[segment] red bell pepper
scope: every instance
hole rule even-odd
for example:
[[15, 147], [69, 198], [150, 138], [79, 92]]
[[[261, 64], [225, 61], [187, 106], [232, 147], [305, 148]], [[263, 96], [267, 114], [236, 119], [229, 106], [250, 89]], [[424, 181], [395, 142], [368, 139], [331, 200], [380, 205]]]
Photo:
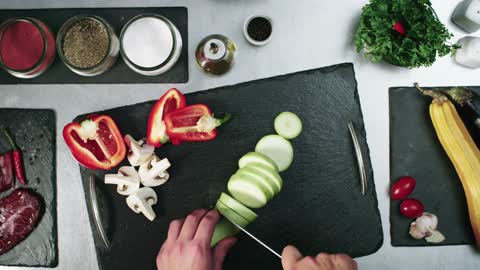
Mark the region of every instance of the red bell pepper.
[[[150, 113], [148, 121], [147, 134], [147, 140], [149, 144], [159, 147], [169, 141], [169, 136], [167, 135], [164, 120], [166, 115], [178, 109], [186, 107], [186, 100], [184, 96], [178, 89], [172, 88], [163, 95], [156, 103], [152, 109]], [[177, 145], [181, 143], [178, 139], [172, 138], [171, 140], [173, 144]]]
[[108, 170], [114, 167], [124, 160], [126, 153], [126, 147], [121, 134], [115, 122], [111, 117], [104, 115], [91, 115], [84, 121], [79, 124], [74, 122], [65, 126], [63, 130], [63, 136], [66, 143], [76, 160], [82, 165], [90, 169], [99, 169]]
[[212, 113], [209, 107], [203, 104], [196, 104], [177, 110], [166, 115], [165, 119], [166, 131], [169, 137], [184, 141], [206, 141], [214, 139], [217, 135], [216, 128], [226, 122], [231, 118], [231, 114], [225, 114], [224, 118], [220, 119], [214, 118]]

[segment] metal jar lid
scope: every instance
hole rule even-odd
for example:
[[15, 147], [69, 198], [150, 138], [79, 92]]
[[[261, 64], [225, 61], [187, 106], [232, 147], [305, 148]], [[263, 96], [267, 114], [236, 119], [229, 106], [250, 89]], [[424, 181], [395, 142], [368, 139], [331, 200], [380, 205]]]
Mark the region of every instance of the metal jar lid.
[[233, 65], [236, 57], [237, 52], [237, 48], [234, 42], [226, 36], [215, 34], [216, 35], [211, 35], [201, 40], [196, 50], [196, 60], [198, 65], [204, 72], [216, 75], [220, 75], [225, 73], [229, 71]]

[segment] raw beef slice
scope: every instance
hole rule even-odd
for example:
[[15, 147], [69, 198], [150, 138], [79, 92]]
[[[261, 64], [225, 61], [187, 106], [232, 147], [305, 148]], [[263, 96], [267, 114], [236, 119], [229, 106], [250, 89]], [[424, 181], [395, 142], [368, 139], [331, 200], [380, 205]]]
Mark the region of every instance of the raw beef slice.
[[12, 153], [10, 152], [7, 153], [0, 156], [0, 192], [6, 191], [12, 187], [13, 179]]
[[25, 189], [16, 189], [8, 196], [0, 200], [0, 255], [7, 252], [27, 237], [37, 224], [40, 217], [41, 204], [41, 200], [39, 196], [33, 192]]

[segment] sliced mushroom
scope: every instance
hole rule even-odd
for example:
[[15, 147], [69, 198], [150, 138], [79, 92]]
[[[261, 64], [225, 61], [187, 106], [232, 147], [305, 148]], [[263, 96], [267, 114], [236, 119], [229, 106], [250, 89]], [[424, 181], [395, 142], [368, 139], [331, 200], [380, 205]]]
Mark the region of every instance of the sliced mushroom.
[[142, 140], [136, 141], [131, 135], [126, 135], [124, 138], [125, 143], [129, 147], [129, 151], [127, 156], [128, 160], [132, 166], [139, 166], [148, 161], [154, 153], [155, 147], [147, 143], [145, 139], [140, 139]]
[[151, 159], [147, 162], [141, 165], [139, 169], [140, 180], [143, 185], [149, 187], [153, 187], [161, 185], [168, 181], [169, 177], [169, 173], [166, 171], [171, 165], [168, 159], [165, 158], [161, 160], [154, 154]]
[[157, 196], [155, 192], [152, 188], [146, 187], [142, 187], [127, 197], [126, 201], [128, 206], [136, 213], [143, 213], [145, 217], [152, 221], [155, 219], [156, 215], [151, 205], [157, 204]]
[[124, 166], [119, 169], [117, 174], [105, 174], [105, 184], [117, 184], [117, 192], [122, 195], [129, 195], [137, 191], [140, 187], [140, 178], [138, 173], [134, 167], [128, 166]]

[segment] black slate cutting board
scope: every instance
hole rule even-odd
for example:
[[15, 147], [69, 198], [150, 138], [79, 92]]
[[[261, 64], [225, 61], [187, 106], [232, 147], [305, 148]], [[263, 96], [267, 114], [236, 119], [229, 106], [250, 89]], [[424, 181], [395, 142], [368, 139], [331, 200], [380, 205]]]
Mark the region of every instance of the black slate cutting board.
[[[55, 161], [56, 154], [55, 133], [56, 119], [54, 110], [36, 109], [0, 109], [0, 154], [12, 150], [3, 133], [3, 129], [7, 128], [22, 151], [27, 182], [27, 187], [43, 197], [43, 214], [38, 225], [26, 239], [8, 252], [0, 256], [0, 265], [21, 266], [55, 267], [58, 259], [57, 240], [56, 176]], [[0, 197], [4, 197], [9, 194], [11, 190], [1, 193]]]
[[138, 74], [129, 68], [124, 62], [120, 54], [118, 56], [117, 61], [113, 67], [108, 71], [100, 75], [92, 77], [84, 77], [76, 74], [66, 67], [57, 55], [51, 67], [43, 74], [38, 77], [31, 79], [20, 79], [15, 77], [0, 69], [0, 84], [74, 84], [133, 83], [184, 83], [188, 82], [188, 12], [186, 7], [154, 7], [152, 8], [93, 8], [71, 9], [44, 9], [22, 10], [0, 10], [0, 23], [10, 18], [24, 16], [37, 18], [49, 26], [55, 37], [62, 25], [71, 17], [81, 14], [89, 14], [99, 16], [105, 19], [113, 28], [118, 37], [124, 25], [132, 18], [143, 13], [154, 13], [164, 16], [172, 22], [178, 29], [182, 38], [183, 45], [181, 55], [177, 62], [170, 70], [163, 74], [156, 76], [146, 76]]
[[[427, 212], [431, 212], [437, 215], [439, 219], [439, 230], [445, 235], [446, 240], [438, 245], [457, 245], [474, 243], [474, 239], [468, 216], [468, 210], [462, 186], [453, 166], [437, 138], [429, 113], [430, 97], [424, 97], [413, 87], [390, 88], [389, 94], [390, 104], [390, 183], [392, 184], [400, 177], [404, 175], [412, 175], [417, 181], [417, 185], [411, 197], [418, 199], [423, 203]], [[391, 242], [393, 246], [429, 246], [434, 245], [421, 240], [412, 239], [408, 233], [411, 220], [401, 215], [399, 211], [400, 201], [390, 201]], [[470, 89], [480, 92], [480, 87], [469, 87]]]
[[[159, 201], [155, 208], [158, 217], [152, 224], [142, 216], [133, 213], [126, 205], [125, 198], [117, 194], [114, 186], [106, 186], [102, 183], [104, 172], [81, 169], [82, 180], [88, 202], [88, 175], [96, 174], [102, 215], [112, 244], [111, 250], [105, 250], [91, 216], [91, 223], [101, 269], [154, 269], [156, 255], [165, 238], [170, 220], [184, 217], [195, 209], [213, 207], [221, 192], [226, 190], [227, 179], [237, 170], [237, 160], [245, 153], [254, 149], [256, 143], [262, 136], [273, 133], [273, 119], [279, 113], [287, 110], [297, 113], [303, 121], [303, 133], [293, 141], [295, 157], [291, 168], [282, 174], [284, 186], [280, 194], [265, 207], [256, 211], [260, 217], [247, 228], [279, 252], [288, 243], [296, 244], [305, 254], [315, 254], [319, 252], [343, 252], [355, 257], [372, 254], [384, 243], [370, 159], [352, 63], [312, 70], [193, 93], [187, 95], [187, 104], [207, 103], [215, 112], [231, 112], [234, 119], [219, 129], [219, 135], [215, 140], [201, 143], [186, 143], [178, 147], [168, 145], [156, 150], [159, 156], [168, 158], [173, 165], [170, 171], [172, 180], [156, 189]], [[223, 269], [281, 269], [280, 261], [254, 241], [243, 235], [239, 235], [240, 240], [230, 253]], [[145, 136], [147, 116], [155, 101], [100, 112], [111, 116], [117, 123], [123, 134], [130, 134], [137, 138]], [[359, 174], [347, 125], [352, 120], [356, 125], [365, 157], [369, 189], [365, 197], [360, 194]]]

